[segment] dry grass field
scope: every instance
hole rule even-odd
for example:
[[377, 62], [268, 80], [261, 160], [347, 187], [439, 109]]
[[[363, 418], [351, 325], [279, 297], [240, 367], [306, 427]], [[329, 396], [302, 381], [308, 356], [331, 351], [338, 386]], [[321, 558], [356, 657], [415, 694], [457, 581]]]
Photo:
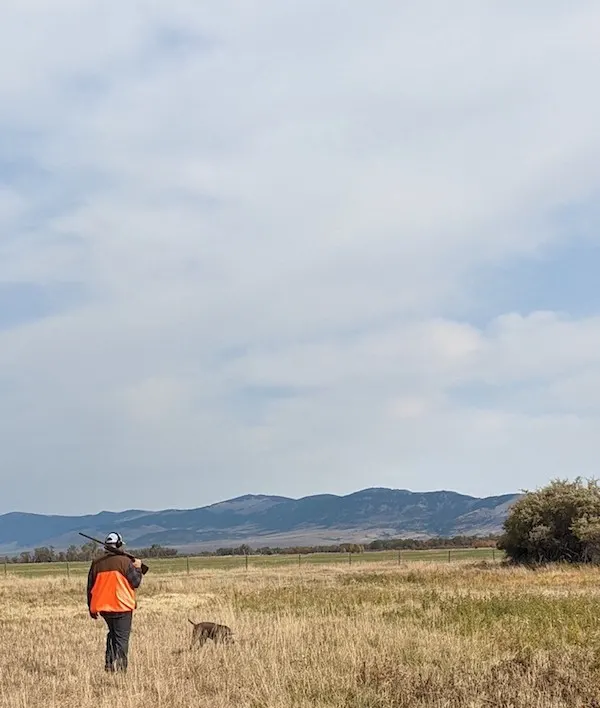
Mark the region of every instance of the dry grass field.
[[[147, 575], [140, 591], [130, 650], [130, 670], [126, 678], [103, 673], [104, 622], [90, 620], [85, 607], [84, 577], [0, 577], [0, 707], [144, 708], [233, 707], [239, 708], [334, 707], [362, 708], [455, 707], [600, 708], [600, 572], [590, 568], [552, 568], [538, 571], [510, 570], [491, 563], [467, 561], [454, 563], [377, 564], [359, 567], [336, 565], [309, 566], [300, 573], [290, 567], [195, 571], [191, 574]], [[238, 643], [232, 647], [207, 646], [199, 650], [189, 650], [191, 628], [186, 619], [222, 621], [233, 628]]]

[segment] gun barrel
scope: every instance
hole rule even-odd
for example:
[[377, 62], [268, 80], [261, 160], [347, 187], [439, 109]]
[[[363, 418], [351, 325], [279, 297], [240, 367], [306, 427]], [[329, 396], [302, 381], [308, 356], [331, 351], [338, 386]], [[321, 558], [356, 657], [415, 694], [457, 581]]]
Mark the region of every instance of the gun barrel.
[[[109, 546], [103, 542], [88, 535], [81, 532], [78, 532], [80, 536], [87, 538], [92, 541], [104, 547], [107, 551], [117, 555], [123, 555], [127, 557], [132, 560], [137, 560], [133, 555], [119, 549]], [[148, 572], [149, 568], [146, 564], [142, 562], [141, 567], [142, 574], [144, 575]]]

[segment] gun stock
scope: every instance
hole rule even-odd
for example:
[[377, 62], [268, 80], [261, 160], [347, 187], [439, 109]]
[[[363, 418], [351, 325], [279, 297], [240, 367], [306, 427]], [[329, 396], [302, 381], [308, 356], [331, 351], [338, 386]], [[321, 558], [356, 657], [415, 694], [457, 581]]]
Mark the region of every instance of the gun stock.
[[[80, 536], [84, 537], [100, 545], [107, 551], [116, 555], [124, 555], [132, 560], [136, 560], [134, 556], [124, 551], [105, 544], [105, 543], [85, 534], [81, 532], [78, 532]], [[146, 564], [142, 562], [141, 567], [142, 574], [144, 575], [148, 572], [149, 568]]]

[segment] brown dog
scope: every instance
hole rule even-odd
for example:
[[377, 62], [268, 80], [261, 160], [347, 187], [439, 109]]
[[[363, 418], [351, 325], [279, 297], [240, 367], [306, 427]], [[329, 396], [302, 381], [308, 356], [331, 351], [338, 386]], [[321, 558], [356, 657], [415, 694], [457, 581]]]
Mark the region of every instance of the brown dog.
[[192, 632], [192, 647], [196, 645], [203, 646], [209, 638], [216, 643], [234, 644], [234, 640], [232, 635], [232, 631], [228, 626], [211, 622], [204, 622], [196, 623], [188, 618], [188, 621], [192, 624], [194, 628]]

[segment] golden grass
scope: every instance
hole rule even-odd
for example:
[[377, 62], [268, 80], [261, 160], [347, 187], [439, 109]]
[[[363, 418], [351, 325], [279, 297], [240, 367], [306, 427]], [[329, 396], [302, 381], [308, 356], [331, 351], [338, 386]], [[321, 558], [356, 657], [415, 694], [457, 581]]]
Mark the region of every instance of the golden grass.
[[[413, 563], [407, 566], [279, 568], [232, 571], [202, 571], [187, 575], [145, 576], [131, 640], [129, 673], [125, 679], [103, 673], [105, 624], [87, 617], [84, 577], [58, 578], [0, 577], [0, 708], [60, 706], [78, 708], [153, 707], [278, 708], [295, 707], [378, 708], [575, 707], [600, 708], [600, 572], [594, 569], [556, 568], [532, 571], [471, 562], [451, 564]], [[207, 646], [200, 650], [189, 650], [191, 630], [186, 618], [224, 622], [233, 628], [238, 643], [232, 647]]]

